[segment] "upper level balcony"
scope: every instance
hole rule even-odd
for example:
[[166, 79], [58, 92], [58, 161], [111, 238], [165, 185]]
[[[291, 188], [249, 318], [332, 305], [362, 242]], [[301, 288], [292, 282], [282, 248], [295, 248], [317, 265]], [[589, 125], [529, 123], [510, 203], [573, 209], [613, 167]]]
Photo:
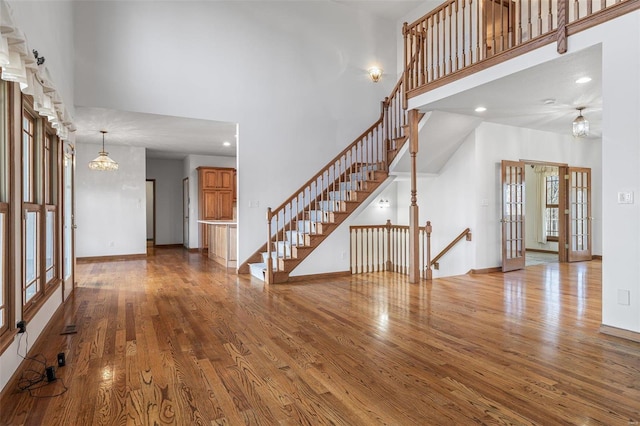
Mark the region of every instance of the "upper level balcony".
[[549, 44], [556, 43], [558, 53], [567, 52], [567, 37], [640, 8], [640, 2], [636, 0], [449, 0], [413, 23], [403, 25], [405, 69], [403, 84], [407, 100], [454, 81]]

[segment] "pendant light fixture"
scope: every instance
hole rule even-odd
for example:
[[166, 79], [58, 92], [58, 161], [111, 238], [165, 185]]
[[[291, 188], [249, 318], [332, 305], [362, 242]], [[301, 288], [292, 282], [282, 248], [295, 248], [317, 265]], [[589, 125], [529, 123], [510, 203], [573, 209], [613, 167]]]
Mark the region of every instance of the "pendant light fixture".
[[579, 111], [579, 116], [574, 119], [573, 124], [573, 137], [584, 137], [588, 136], [589, 132], [589, 122], [583, 117], [582, 112], [586, 107], [575, 108]]
[[101, 130], [102, 136], [102, 151], [99, 152], [99, 156], [89, 163], [88, 166], [91, 170], [104, 171], [114, 171], [118, 169], [118, 163], [108, 157], [108, 152], [105, 151], [104, 144], [105, 134], [108, 132], [105, 130]]

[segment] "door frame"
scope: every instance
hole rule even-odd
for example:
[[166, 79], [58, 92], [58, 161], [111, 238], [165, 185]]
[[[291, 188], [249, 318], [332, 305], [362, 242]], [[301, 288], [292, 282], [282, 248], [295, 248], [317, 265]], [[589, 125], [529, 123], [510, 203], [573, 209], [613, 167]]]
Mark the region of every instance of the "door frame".
[[[507, 272], [524, 268], [526, 248], [525, 215], [526, 211], [525, 206], [525, 163], [520, 161], [501, 160], [501, 179], [500, 183], [502, 195], [501, 210], [501, 234], [502, 272]], [[513, 169], [518, 170], [515, 181], [512, 179], [511, 174], [506, 172]], [[515, 249], [512, 247], [515, 242]], [[515, 216], [513, 210], [515, 206]]]
[[183, 246], [187, 249], [189, 249], [189, 234], [190, 230], [189, 217], [190, 202], [189, 189], [189, 177], [184, 177], [182, 187], [183, 193], [182, 197], [183, 205], [182, 213], [183, 224], [182, 228], [183, 232]]
[[[593, 239], [592, 212], [591, 169], [582, 167], [572, 167], [565, 163], [558, 163], [535, 160], [519, 159], [518, 161], [502, 160], [502, 164], [507, 163], [514, 164], [554, 166], [558, 167], [559, 179], [559, 213], [560, 217], [559, 224], [558, 249], [558, 261], [562, 263], [587, 260], [592, 259], [592, 243]], [[571, 254], [569, 246], [570, 221], [571, 219], [570, 210], [571, 208], [569, 200], [570, 194], [570, 175], [571, 171], [584, 171], [588, 169], [588, 221], [588, 246], [590, 251], [588, 255], [576, 256]], [[509, 269], [505, 270], [505, 243], [503, 238], [501, 250], [503, 260], [503, 273], [514, 269]], [[504, 198], [504, 192], [503, 183], [504, 177], [501, 172], [501, 179], [500, 183]], [[501, 217], [504, 213], [504, 200], [501, 206]], [[526, 217], [523, 217], [523, 227], [526, 227]], [[505, 225], [501, 218], [502, 225], [501, 227], [503, 234]]]
[[[592, 236], [593, 232], [592, 219], [592, 197], [591, 168], [579, 167], [569, 167], [564, 170], [565, 173], [562, 180], [566, 187], [564, 196], [565, 208], [563, 211], [564, 224], [566, 229], [565, 234], [566, 239], [562, 247], [565, 254], [565, 261], [570, 262], [585, 261], [592, 260], [592, 244], [593, 240]], [[573, 177], [577, 178], [579, 174], [582, 175], [580, 182], [574, 182]], [[583, 197], [582, 201], [577, 199], [580, 192]], [[586, 204], [586, 211], [578, 207]], [[585, 234], [584, 226], [586, 226], [586, 243], [584, 242]], [[586, 244], [586, 249], [579, 251], [579, 247], [584, 248]], [[571, 197], [575, 192], [576, 200]], [[573, 222], [575, 225], [575, 234], [573, 234], [574, 230]], [[582, 233], [578, 230], [582, 228]]]
[[[153, 246], [155, 246], [157, 241], [156, 228], [156, 179], [152, 178], [147, 178], [145, 182], [151, 182], [152, 186], [152, 216], [151, 218], [152, 222], [153, 242]], [[148, 242], [149, 240], [147, 235], [146, 241]], [[147, 220], [148, 218], [148, 211], [147, 213]]]
[[[63, 303], [72, 294], [75, 288], [75, 283], [76, 257], [75, 250], [76, 232], [77, 226], [75, 220], [75, 175], [76, 161], [75, 148], [73, 144], [64, 142], [62, 152], [62, 165], [63, 169], [61, 182], [62, 188], [62, 223], [62, 269], [62, 293]], [[70, 244], [70, 271], [67, 271], [67, 264], [65, 256], [67, 247], [66, 244]], [[70, 167], [70, 189], [68, 193], [66, 189], [67, 179], [66, 167]], [[69, 228], [69, 241], [67, 241], [65, 229], [68, 223]], [[67, 201], [69, 201], [70, 211], [66, 211]], [[66, 200], [68, 196], [71, 200]], [[68, 159], [69, 163], [65, 163]]]

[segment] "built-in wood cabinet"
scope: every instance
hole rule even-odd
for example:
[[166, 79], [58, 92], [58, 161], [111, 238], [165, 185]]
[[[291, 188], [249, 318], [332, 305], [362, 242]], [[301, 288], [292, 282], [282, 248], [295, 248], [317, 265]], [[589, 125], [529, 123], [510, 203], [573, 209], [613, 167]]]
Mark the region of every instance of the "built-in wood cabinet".
[[[235, 187], [235, 169], [231, 168], [198, 167], [199, 199], [199, 220], [218, 220], [229, 221], [234, 219], [233, 210]], [[209, 231], [208, 227], [204, 225], [200, 225], [200, 248], [208, 248], [209, 237], [208, 233]]]

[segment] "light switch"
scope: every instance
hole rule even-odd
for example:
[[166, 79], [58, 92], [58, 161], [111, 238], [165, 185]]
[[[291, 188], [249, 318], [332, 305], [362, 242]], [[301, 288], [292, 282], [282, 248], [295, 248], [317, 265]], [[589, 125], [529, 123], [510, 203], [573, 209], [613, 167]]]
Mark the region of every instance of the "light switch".
[[629, 290], [618, 289], [618, 304], [621, 305], [630, 305], [630, 294]]
[[618, 204], [633, 204], [634, 202], [633, 192], [618, 192]]

